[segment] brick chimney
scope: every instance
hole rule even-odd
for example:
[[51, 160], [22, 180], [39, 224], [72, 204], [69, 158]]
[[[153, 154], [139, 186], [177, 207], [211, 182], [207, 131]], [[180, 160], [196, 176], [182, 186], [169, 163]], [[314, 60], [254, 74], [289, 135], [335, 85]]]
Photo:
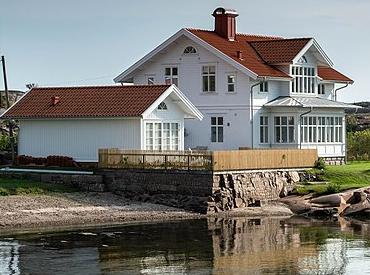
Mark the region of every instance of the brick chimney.
[[214, 31], [219, 35], [229, 40], [229, 41], [233, 41], [235, 40], [236, 28], [236, 19], [235, 19], [238, 15], [238, 14], [235, 10], [222, 8], [223, 7], [216, 8], [212, 15], [215, 17], [215, 29]]
[[53, 106], [57, 105], [60, 101], [60, 97], [58, 96], [55, 96], [51, 97], [51, 105]]

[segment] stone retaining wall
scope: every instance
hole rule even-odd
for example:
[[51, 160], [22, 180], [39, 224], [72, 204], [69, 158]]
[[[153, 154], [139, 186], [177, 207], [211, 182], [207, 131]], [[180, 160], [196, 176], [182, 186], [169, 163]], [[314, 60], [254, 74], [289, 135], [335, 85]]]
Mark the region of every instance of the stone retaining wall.
[[296, 182], [300, 181], [300, 177], [297, 171], [255, 171], [215, 173], [186, 172], [176, 171], [120, 170], [103, 170], [98, 173], [103, 175], [103, 179], [107, 190], [135, 200], [163, 204], [203, 213], [210, 213], [219, 212], [236, 208], [252, 206], [259, 206], [266, 201], [275, 200], [285, 195], [294, 188]]
[[103, 183], [103, 175], [72, 174], [52, 173], [24, 172], [2, 171], [0, 173], [1, 178], [2, 177], [16, 179], [25, 179], [34, 181], [38, 182], [53, 183], [64, 184], [73, 186], [78, 187], [81, 191], [101, 192], [105, 192], [105, 186]]

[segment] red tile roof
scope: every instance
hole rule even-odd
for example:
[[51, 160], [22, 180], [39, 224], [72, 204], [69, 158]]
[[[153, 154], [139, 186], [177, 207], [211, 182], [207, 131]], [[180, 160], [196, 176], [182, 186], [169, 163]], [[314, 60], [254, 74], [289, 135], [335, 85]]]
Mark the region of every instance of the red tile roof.
[[[230, 57], [259, 76], [292, 78], [287, 74], [279, 70], [274, 64], [283, 63], [291, 63], [294, 58], [304, 47], [308, 43], [311, 38], [301, 38], [285, 39], [281, 37], [265, 36], [242, 34], [236, 34], [236, 38], [235, 41], [230, 41], [218, 35], [214, 31], [194, 29], [186, 29], [190, 32], [207, 43], [216, 48], [226, 55]], [[345, 81], [351, 80], [342, 74], [331, 68], [326, 68], [325, 70], [321, 70], [321, 76], [319, 68], [319, 74], [322, 78], [330, 80]], [[238, 51], [242, 51], [243, 59], [239, 59], [237, 55]]]
[[[56, 87], [34, 88], [30, 91], [6, 113], [1, 118], [14, 118], [18, 119], [25, 118], [62, 118], [93, 117], [134, 117], [141, 116], [147, 108], [148, 108], [171, 86], [167, 85], [137, 85], [133, 86], [97, 86], [75, 87]], [[51, 99], [59, 96], [60, 102], [53, 105]]]
[[286, 63], [290, 63], [299, 53], [304, 47], [312, 38], [298, 38], [294, 39], [284, 39], [269, 41], [263, 41], [249, 42], [254, 49], [261, 57], [266, 63], [271, 64]]
[[330, 81], [334, 81], [343, 82], [353, 83], [353, 80], [349, 78], [341, 73], [330, 67], [318, 67], [318, 76], [324, 80]]
[[[194, 29], [187, 29], [187, 30], [201, 39], [219, 50], [253, 72], [260, 76], [264, 76], [281, 77], [290, 78], [287, 74], [265, 63], [262, 59], [249, 43], [253, 41], [263, 41], [268, 40], [281, 39], [281, 37], [272, 37], [240, 34], [236, 34], [236, 38], [235, 41], [230, 41], [218, 35], [213, 31], [202, 30]], [[237, 51], [242, 51], [243, 59], [239, 59], [237, 56]]]

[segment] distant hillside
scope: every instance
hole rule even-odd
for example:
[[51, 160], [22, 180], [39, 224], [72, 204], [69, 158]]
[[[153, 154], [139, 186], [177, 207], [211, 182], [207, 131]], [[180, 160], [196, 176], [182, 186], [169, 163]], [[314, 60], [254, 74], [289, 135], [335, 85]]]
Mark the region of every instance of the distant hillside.
[[355, 110], [357, 109], [350, 109], [346, 110], [347, 115], [348, 113], [347, 120], [347, 130], [350, 131], [359, 131], [363, 130], [368, 129], [370, 128], [370, 102], [359, 102], [353, 104], [362, 107], [362, 108]]

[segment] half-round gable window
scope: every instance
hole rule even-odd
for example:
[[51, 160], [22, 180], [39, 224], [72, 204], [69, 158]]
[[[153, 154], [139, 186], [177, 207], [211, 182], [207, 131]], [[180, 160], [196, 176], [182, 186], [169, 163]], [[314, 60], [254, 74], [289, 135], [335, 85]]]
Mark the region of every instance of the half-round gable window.
[[307, 63], [307, 58], [304, 56], [303, 56], [297, 61], [300, 63]]
[[193, 46], [189, 46], [185, 48], [183, 53], [186, 54], [196, 54], [197, 52], [197, 51]]
[[161, 102], [158, 106], [158, 108], [156, 109], [161, 110], [167, 110], [167, 105], [163, 102]]

